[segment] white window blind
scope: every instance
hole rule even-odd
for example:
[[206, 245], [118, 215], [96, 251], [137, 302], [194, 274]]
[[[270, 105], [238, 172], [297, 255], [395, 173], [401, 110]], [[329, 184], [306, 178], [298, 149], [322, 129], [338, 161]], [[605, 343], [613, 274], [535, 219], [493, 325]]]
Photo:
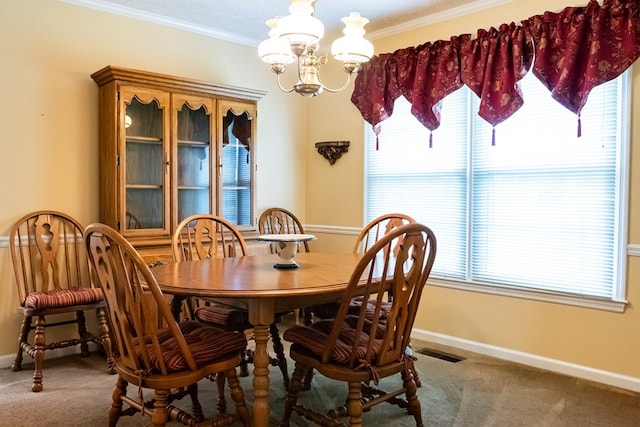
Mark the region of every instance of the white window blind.
[[441, 125], [433, 134], [433, 147], [429, 148], [429, 133], [410, 113], [410, 104], [402, 97], [397, 100], [392, 117], [383, 122], [377, 151], [374, 136], [367, 124], [366, 159], [366, 221], [388, 212], [405, 212], [433, 229], [438, 240], [438, 252], [432, 275], [479, 285], [494, 285], [619, 300], [624, 296], [619, 271], [624, 260], [618, 250], [622, 239], [620, 207], [626, 194], [621, 188], [627, 177], [621, 154], [628, 143], [623, 136], [625, 99], [623, 77], [595, 88], [581, 114], [582, 137], [577, 138], [578, 118], [550, 97], [549, 92], [530, 72], [521, 84], [526, 104], [510, 118], [496, 127], [495, 146], [491, 145], [493, 128], [477, 115], [478, 99], [466, 86], [443, 100]]

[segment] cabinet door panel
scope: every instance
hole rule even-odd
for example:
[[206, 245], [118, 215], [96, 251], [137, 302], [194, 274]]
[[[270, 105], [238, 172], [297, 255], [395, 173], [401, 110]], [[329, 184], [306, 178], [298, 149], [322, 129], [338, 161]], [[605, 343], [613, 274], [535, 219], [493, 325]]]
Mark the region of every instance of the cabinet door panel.
[[215, 132], [215, 101], [209, 98], [174, 93], [173, 98], [174, 124], [176, 144], [175, 154], [176, 198], [176, 225], [188, 216], [198, 213], [214, 213], [213, 191], [215, 187], [213, 169], [215, 165], [215, 159], [211, 156]]
[[220, 195], [220, 212], [223, 217], [241, 229], [248, 230], [255, 228], [254, 221], [254, 173], [255, 167], [253, 142], [255, 133], [255, 123], [256, 109], [255, 105], [231, 101], [219, 101], [219, 108], [222, 126], [220, 140], [220, 178], [221, 184]]
[[120, 91], [120, 110], [124, 117], [119, 123], [124, 123], [122, 142], [120, 150], [120, 174], [125, 194], [121, 196], [120, 211], [120, 230], [124, 235], [149, 234], [169, 234], [169, 171], [168, 128], [169, 122], [168, 104], [169, 98], [166, 92], [134, 87], [123, 87]]

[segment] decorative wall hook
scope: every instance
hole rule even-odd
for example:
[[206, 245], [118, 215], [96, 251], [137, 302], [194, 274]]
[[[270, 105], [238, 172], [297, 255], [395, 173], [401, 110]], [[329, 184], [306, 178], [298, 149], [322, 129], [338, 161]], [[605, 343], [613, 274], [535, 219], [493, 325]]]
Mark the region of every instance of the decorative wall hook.
[[329, 162], [332, 166], [342, 155], [342, 154], [347, 152], [351, 141], [325, 141], [323, 142], [318, 142], [314, 145], [317, 149], [318, 153], [325, 157]]

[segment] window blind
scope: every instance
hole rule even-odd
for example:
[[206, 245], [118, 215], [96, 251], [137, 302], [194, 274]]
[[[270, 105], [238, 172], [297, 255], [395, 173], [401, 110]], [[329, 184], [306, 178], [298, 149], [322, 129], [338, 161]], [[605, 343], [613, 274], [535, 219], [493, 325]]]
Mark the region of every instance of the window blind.
[[438, 253], [432, 275], [471, 282], [609, 298], [616, 296], [619, 255], [617, 251], [619, 235], [618, 212], [620, 199], [621, 165], [621, 85], [618, 79], [594, 88], [581, 115], [582, 137], [577, 138], [578, 118], [551, 98], [549, 91], [530, 72], [521, 83], [526, 104], [510, 118], [495, 128], [495, 147], [492, 143], [492, 127], [477, 115], [478, 99], [466, 86], [443, 100], [441, 125], [433, 134], [433, 146], [429, 148], [429, 132], [411, 115], [409, 103], [402, 97], [397, 100], [392, 117], [383, 122], [377, 151], [373, 132], [367, 131], [365, 155], [366, 161], [365, 220], [369, 221], [382, 214], [395, 211], [408, 214], [432, 228], [438, 239]]

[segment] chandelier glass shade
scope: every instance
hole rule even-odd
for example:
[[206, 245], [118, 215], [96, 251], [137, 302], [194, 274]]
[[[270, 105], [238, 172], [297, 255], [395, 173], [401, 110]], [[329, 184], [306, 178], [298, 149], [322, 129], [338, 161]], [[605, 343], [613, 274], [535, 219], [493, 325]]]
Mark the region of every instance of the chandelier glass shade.
[[[331, 89], [324, 86], [320, 80], [320, 65], [327, 63], [328, 58], [326, 54], [318, 55], [319, 43], [324, 35], [324, 27], [321, 21], [314, 17], [314, 8], [315, 0], [291, 0], [288, 16], [271, 18], [266, 23], [269, 28], [269, 38], [260, 43], [258, 50], [258, 54], [263, 61], [269, 64], [270, 70], [276, 74], [279, 87], [286, 92], [294, 91], [306, 97], [316, 96], [326, 90], [330, 92], [337, 92], [344, 89], [349, 83], [353, 74], [359, 70], [362, 63], [367, 62], [373, 55], [373, 44], [364, 38], [365, 31], [364, 26], [370, 21], [356, 13], [352, 12], [349, 16], [341, 19], [345, 26], [343, 30], [344, 36], [334, 41], [331, 48], [331, 53], [335, 58], [343, 63], [343, 69], [348, 75], [347, 80], [343, 86], [337, 89]], [[287, 65], [297, 61], [298, 81], [289, 89], [285, 89], [280, 82], [280, 75], [285, 72]]]

